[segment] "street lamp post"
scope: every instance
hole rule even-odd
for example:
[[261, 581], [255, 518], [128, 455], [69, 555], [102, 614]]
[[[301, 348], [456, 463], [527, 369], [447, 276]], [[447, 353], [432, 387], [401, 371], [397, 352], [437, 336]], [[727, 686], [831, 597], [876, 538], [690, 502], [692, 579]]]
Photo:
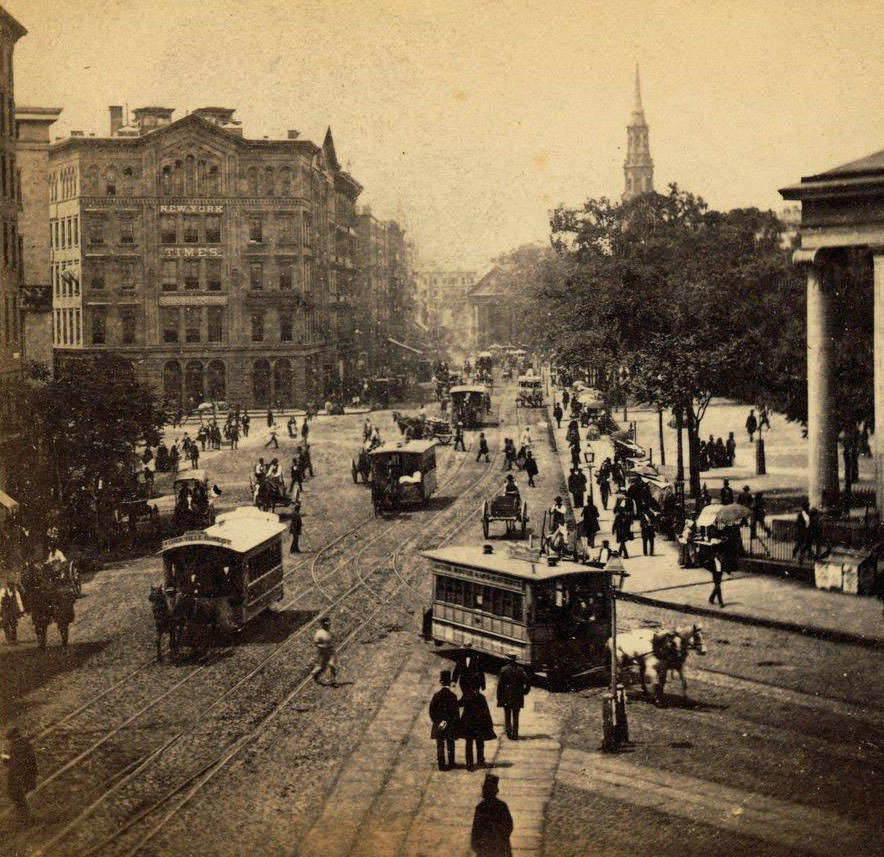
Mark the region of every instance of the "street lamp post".
[[619, 577], [619, 588], [622, 588], [625, 577], [629, 576], [620, 557], [610, 559], [606, 567], [606, 583], [611, 627], [610, 646], [610, 679], [609, 688], [603, 697], [603, 734], [602, 751], [612, 753], [618, 752], [623, 744], [629, 742], [625, 689], [618, 681], [617, 619], [614, 578], [615, 572]]

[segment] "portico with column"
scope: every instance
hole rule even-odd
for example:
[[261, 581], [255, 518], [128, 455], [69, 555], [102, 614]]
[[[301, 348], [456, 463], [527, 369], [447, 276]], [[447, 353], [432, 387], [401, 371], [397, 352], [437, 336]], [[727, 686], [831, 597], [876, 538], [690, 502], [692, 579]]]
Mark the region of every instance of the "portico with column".
[[[871, 268], [873, 295], [874, 401], [875, 439], [874, 451], [877, 510], [880, 518], [884, 509], [884, 155], [882, 151], [822, 173], [803, 178], [800, 183], [779, 190], [784, 199], [801, 201], [800, 248], [794, 252], [793, 261], [807, 270], [807, 380], [809, 499], [812, 507], [835, 509], [838, 499], [838, 428], [833, 411], [833, 396], [838, 380], [835, 376], [835, 278], [846, 271], [841, 262], [848, 251], [858, 254]], [[863, 283], [845, 282], [843, 288], [863, 287]]]

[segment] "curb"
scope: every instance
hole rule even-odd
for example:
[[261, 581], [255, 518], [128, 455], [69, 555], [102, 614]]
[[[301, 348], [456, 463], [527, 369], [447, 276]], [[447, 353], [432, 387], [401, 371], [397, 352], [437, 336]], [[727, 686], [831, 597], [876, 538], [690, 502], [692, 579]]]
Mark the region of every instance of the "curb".
[[674, 602], [621, 591], [615, 596], [620, 600], [696, 615], [720, 619], [740, 624], [749, 625], [794, 633], [813, 638], [831, 642], [850, 645], [873, 650], [884, 650], [884, 637], [868, 637], [850, 632], [817, 626], [743, 614], [723, 612], [700, 606]]

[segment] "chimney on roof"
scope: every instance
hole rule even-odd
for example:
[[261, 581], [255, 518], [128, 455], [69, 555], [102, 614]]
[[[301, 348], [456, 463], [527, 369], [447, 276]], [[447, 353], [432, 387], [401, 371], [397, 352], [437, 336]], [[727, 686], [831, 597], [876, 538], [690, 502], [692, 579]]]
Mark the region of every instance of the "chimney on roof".
[[296, 140], [299, 136], [299, 131], [295, 129], [289, 129], [287, 132], [287, 139], [292, 140]]
[[114, 105], [109, 106], [110, 128], [110, 136], [115, 136], [123, 124], [123, 106]]

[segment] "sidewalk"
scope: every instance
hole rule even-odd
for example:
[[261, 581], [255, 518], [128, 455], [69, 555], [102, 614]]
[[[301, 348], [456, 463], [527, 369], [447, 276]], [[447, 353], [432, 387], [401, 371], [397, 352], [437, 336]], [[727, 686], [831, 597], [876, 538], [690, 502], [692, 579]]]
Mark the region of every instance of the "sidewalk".
[[[722, 589], [726, 600], [724, 608], [713, 607], [708, 600], [711, 589], [710, 574], [704, 569], [683, 569], [678, 566], [677, 543], [657, 537], [654, 556], [641, 556], [641, 542], [636, 531], [636, 538], [627, 545], [631, 556], [623, 562], [629, 574], [619, 597], [625, 600], [743, 623], [764, 626], [831, 640], [876, 648], [884, 648], [884, 623], [879, 600], [819, 590], [780, 579], [752, 574], [736, 574], [725, 578]], [[548, 407], [563, 474], [567, 477], [571, 466], [570, 452], [566, 439], [566, 419], [558, 429], [551, 415], [553, 403], [550, 399]], [[608, 456], [613, 457], [613, 445], [606, 435], [592, 443], [582, 440], [582, 450], [592, 449], [595, 454], [594, 470]], [[611, 537], [612, 513], [601, 508], [597, 486], [593, 485], [595, 501], [599, 509], [601, 531], [596, 539]]]

